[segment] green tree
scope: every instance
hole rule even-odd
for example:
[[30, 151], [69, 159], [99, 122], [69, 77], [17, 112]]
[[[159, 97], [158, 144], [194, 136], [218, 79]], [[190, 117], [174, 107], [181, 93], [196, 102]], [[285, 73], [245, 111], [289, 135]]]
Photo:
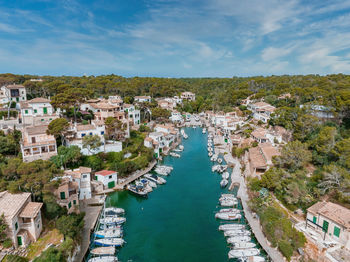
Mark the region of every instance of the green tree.
[[9, 241], [8, 237], [7, 236], [7, 235], [9, 231], [8, 231], [9, 229], [5, 219], [5, 217], [3, 213], [0, 213], [0, 244], [4, 244], [4, 243]]
[[274, 162], [277, 166], [285, 168], [293, 172], [301, 168], [311, 161], [312, 156], [310, 151], [307, 149], [307, 145], [302, 143], [301, 142], [297, 140], [298, 141], [293, 141], [284, 146], [281, 152], [280, 156], [275, 157]]
[[84, 136], [82, 141], [83, 147], [83, 148], [87, 148], [90, 153], [93, 154], [95, 150], [99, 148], [102, 144], [101, 138], [97, 135], [87, 135], [89, 136]]
[[64, 167], [65, 169], [68, 167], [74, 167], [82, 158], [81, 149], [77, 146], [69, 146], [71, 147], [60, 146], [57, 151], [57, 155], [52, 157], [51, 158], [50, 160], [58, 167]]
[[65, 262], [66, 260], [65, 256], [64, 255], [61, 251], [54, 247], [49, 247], [48, 249], [44, 251], [41, 255], [33, 260], [35, 262]]
[[70, 237], [68, 238], [76, 239], [79, 237], [82, 230], [84, 226], [84, 218], [85, 214], [83, 213], [78, 214], [72, 213], [72, 214], [59, 217], [56, 222], [56, 226], [59, 231], [63, 234], [65, 238]]
[[67, 130], [69, 126], [69, 125], [68, 121], [64, 118], [57, 118], [50, 122], [49, 126], [48, 124], [47, 134], [52, 135], [54, 135], [56, 138], [59, 137], [61, 138], [61, 144], [63, 144], [63, 141], [64, 135]]

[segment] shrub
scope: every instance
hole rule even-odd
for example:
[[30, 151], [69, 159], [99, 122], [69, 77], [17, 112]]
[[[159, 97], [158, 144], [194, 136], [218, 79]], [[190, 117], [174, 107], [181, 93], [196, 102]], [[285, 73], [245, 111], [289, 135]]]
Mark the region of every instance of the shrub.
[[278, 243], [278, 247], [282, 254], [286, 257], [289, 262], [291, 258], [291, 257], [293, 254], [293, 248], [291, 244], [287, 241], [283, 240], [280, 240]]

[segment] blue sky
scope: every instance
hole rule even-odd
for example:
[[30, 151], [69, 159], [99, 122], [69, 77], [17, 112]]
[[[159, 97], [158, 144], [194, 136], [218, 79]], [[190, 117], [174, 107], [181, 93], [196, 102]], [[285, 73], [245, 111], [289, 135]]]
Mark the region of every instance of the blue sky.
[[130, 0], [0, 0], [0, 72], [46, 75], [86, 75], [115, 74], [126, 76], [195, 77], [223, 77], [261, 75], [350, 73], [350, 0], [316, 1], [283, 0], [154, 0], [150, 1]]

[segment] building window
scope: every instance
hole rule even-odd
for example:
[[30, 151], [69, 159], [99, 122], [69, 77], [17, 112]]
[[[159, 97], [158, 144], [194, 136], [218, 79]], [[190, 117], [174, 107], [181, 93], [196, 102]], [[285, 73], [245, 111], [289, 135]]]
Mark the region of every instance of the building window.
[[101, 131], [101, 135], [104, 135], [104, 131]]
[[18, 228], [18, 223], [16, 221], [15, 226], [15, 230], [19, 229]]
[[68, 209], [70, 209], [72, 205], [70, 201], [68, 204]]
[[112, 179], [112, 175], [111, 176], [110, 174], [109, 179]]
[[34, 113], [37, 113], [37, 109], [34, 109]]
[[88, 134], [92, 136], [94, 134], [91, 132]]
[[87, 178], [87, 175], [83, 175], [83, 178]]
[[73, 200], [73, 204], [76, 205], [76, 200]]
[[60, 192], [60, 197], [63, 201], [65, 198], [65, 192]]
[[28, 110], [25, 110], [25, 114], [28, 114]]
[[87, 134], [84, 133], [82, 133], [81, 136], [83, 137]]
[[334, 226], [334, 230], [333, 235], [339, 238], [340, 232], [340, 228], [339, 228], [336, 226]]
[[98, 181], [98, 176], [95, 176], [95, 180]]
[[313, 223], [317, 224], [316, 223], [317, 221], [317, 217], [315, 216], [313, 216]]

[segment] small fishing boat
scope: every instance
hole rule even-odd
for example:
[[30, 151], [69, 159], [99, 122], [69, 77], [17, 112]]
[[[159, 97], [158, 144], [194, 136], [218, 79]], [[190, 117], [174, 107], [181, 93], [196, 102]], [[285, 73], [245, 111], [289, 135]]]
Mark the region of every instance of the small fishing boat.
[[217, 161], [220, 165], [223, 161], [222, 158], [218, 158]]
[[145, 180], [147, 181], [149, 185], [153, 188], [156, 188], [157, 187], [157, 183], [153, 181], [149, 180], [151, 179], [142, 178], [140, 181]]
[[251, 232], [245, 229], [241, 230], [243, 229], [239, 229], [237, 230], [233, 230], [225, 231], [224, 234], [225, 237], [242, 236], [250, 236], [251, 234]]
[[102, 239], [95, 239], [94, 241], [95, 245], [100, 246], [111, 246], [118, 247], [122, 246], [125, 242], [122, 238], [106, 238]]
[[213, 162], [216, 162], [217, 160], [217, 156], [215, 153], [211, 158], [210, 160]]
[[229, 212], [230, 213], [240, 213], [241, 211], [241, 210], [234, 208], [223, 208], [225, 209], [220, 209], [219, 212], [221, 213], [225, 213]]
[[104, 212], [105, 216], [113, 216], [121, 214], [124, 214], [125, 212], [126, 211], [122, 208], [110, 207], [106, 208], [105, 207]]
[[228, 179], [230, 175], [229, 176], [229, 171], [228, 173], [227, 171], [223, 173], [222, 176], [223, 179]]
[[166, 182], [166, 180], [162, 178], [157, 176], [158, 175], [150, 174], [146, 174], [143, 176], [158, 184], [165, 184]]
[[219, 230], [224, 231], [228, 230], [241, 229], [245, 229], [245, 225], [239, 224], [224, 224], [219, 226]]
[[95, 232], [94, 235], [98, 238], [112, 238], [117, 237], [115, 238], [122, 237], [123, 233], [123, 232], [121, 228], [109, 228], [111, 229], [100, 230]]
[[235, 242], [237, 243], [233, 244], [233, 249], [242, 249], [253, 248], [257, 245], [255, 243], [251, 242]]
[[152, 188], [144, 178], [141, 182], [141, 178], [140, 181], [135, 181], [136, 186], [139, 187], [143, 188], [145, 192], [146, 191], [148, 193], [152, 192], [153, 190]]
[[174, 157], [179, 158], [181, 157], [180, 154], [174, 153], [175, 152], [170, 152], [169, 155]]
[[147, 193], [148, 194], [146, 190], [145, 190], [143, 186], [142, 187], [138, 185], [129, 184], [128, 186], [127, 184], [127, 188], [130, 192], [135, 194], [136, 195], [143, 197], [147, 197]]
[[105, 255], [114, 255], [116, 250], [115, 247], [111, 246], [109, 247], [100, 247], [92, 249], [90, 252], [92, 255], [102, 256]]
[[234, 244], [238, 242], [247, 242], [251, 241], [251, 237], [247, 236], [236, 236], [228, 238], [227, 239], [227, 243], [232, 244]]
[[220, 197], [219, 201], [227, 201], [225, 200], [230, 201], [238, 201], [237, 198], [233, 197]]
[[202, 133], [205, 134], [206, 132], [206, 128], [203, 128]]
[[236, 199], [236, 196], [233, 194], [221, 194], [221, 197], [229, 198], [233, 198]]
[[239, 261], [242, 262], [265, 262], [265, 258], [264, 258], [260, 256], [251, 256], [249, 257], [239, 258]]
[[210, 152], [208, 154], [209, 157], [213, 156], [213, 154], [214, 153]]
[[182, 152], [184, 150], [184, 146], [183, 145], [179, 145], [178, 147]]
[[215, 218], [223, 220], [236, 220], [241, 218], [242, 217], [241, 214], [233, 213], [216, 213], [215, 216]]
[[125, 221], [126, 223], [126, 218], [122, 217], [104, 217], [106, 218], [101, 218], [100, 220], [100, 224], [107, 225], [119, 225], [124, 223]]
[[222, 179], [220, 183], [220, 185], [223, 189], [224, 188], [228, 185], [229, 181], [226, 179]]
[[214, 165], [212, 168], [212, 172], [216, 172], [218, 170], [219, 166], [220, 165]]
[[230, 250], [228, 254], [228, 255], [230, 259], [233, 258], [247, 257], [254, 256], [258, 255], [260, 253], [259, 249], [255, 248], [251, 248], [247, 249], [231, 250]]
[[94, 257], [89, 259], [88, 262], [114, 262], [118, 261], [118, 258], [114, 256], [102, 256], [98, 257]]

